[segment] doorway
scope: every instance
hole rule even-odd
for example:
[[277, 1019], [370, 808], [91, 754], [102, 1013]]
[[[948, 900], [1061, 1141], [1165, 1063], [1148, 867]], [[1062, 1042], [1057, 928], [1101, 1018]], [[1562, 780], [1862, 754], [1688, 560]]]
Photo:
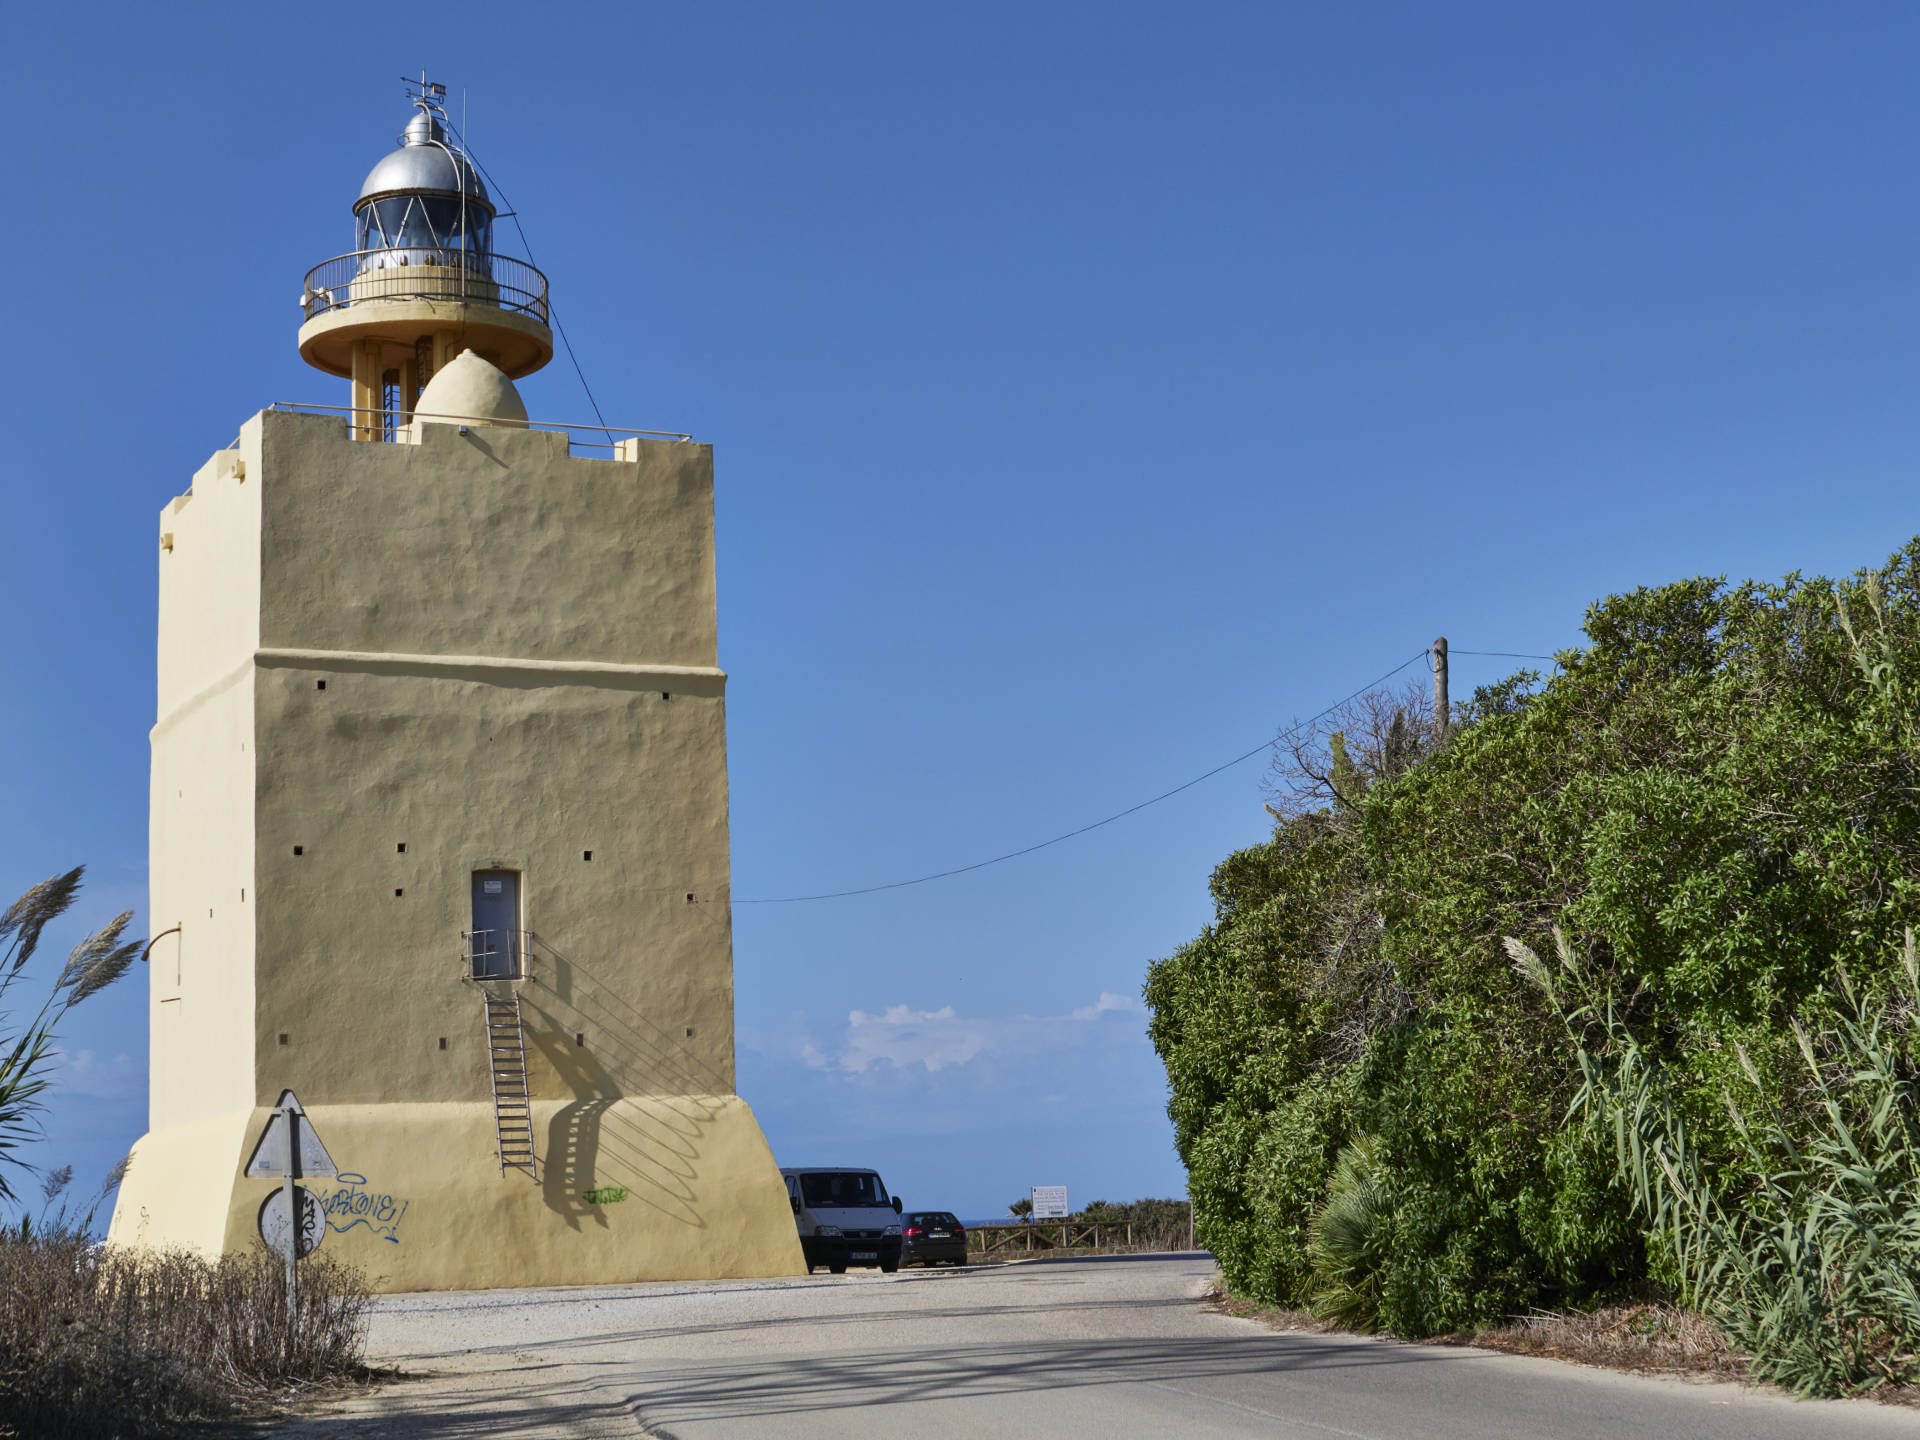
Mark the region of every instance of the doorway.
[[491, 869], [472, 872], [472, 928], [469, 935], [470, 977], [477, 980], [507, 980], [520, 978], [522, 942], [519, 871]]

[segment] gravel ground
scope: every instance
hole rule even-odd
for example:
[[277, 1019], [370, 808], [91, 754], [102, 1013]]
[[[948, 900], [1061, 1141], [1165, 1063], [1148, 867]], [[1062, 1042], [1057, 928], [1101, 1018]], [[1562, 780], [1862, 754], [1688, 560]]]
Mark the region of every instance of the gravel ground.
[[1704, 1440], [1816, 1440], [1920, 1433], [1920, 1416], [1860, 1402], [1798, 1403], [1735, 1385], [1650, 1379], [1468, 1349], [1411, 1346], [1354, 1336], [1278, 1334], [1202, 1305], [1214, 1265], [1207, 1256], [1129, 1256], [794, 1280], [391, 1296], [378, 1303], [370, 1343], [375, 1361], [418, 1375], [282, 1428], [284, 1440], [473, 1440], [473, 1436], [650, 1437], [683, 1440], [1060, 1436], [1070, 1440], [1115, 1440], [1121, 1436], [1280, 1437], [1284, 1440], [1517, 1440], [1696, 1435]]

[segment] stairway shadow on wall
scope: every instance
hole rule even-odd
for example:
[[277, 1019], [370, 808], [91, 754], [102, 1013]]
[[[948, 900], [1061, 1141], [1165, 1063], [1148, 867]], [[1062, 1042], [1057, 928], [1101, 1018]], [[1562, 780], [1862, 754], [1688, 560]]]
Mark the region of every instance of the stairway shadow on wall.
[[[545, 1060], [576, 1099], [556, 1114], [548, 1129], [542, 1186], [547, 1204], [577, 1229], [585, 1220], [606, 1227], [605, 1210], [585, 1197], [590, 1190], [613, 1186], [681, 1225], [706, 1228], [698, 1206], [697, 1183], [702, 1139], [732, 1094], [729, 1079], [674, 1048], [665, 1032], [575, 961], [536, 936], [531, 939], [541, 958], [521, 998], [541, 1022], [530, 1027], [531, 1050]], [[592, 1029], [593, 1046], [575, 1045], [572, 1036]]]

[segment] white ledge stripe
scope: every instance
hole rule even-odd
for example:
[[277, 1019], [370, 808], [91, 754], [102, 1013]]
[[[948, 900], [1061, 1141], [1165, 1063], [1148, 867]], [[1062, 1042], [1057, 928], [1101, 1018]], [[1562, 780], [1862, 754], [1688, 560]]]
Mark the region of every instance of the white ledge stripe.
[[597, 684], [608, 688], [631, 689], [674, 688], [676, 682], [688, 694], [719, 694], [727, 675], [719, 667], [654, 664], [643, 665], [601, 661], [529, 659], [470, 655], [440, 655], [398, 652], [373, 652], [267, 647], [254, 651], [254, 663], [263, 668], [298, 668], [397, 674], [432, 675], [523, 684]]
[[301, 669], [461, 679], [508, 686], [585, 685], [618, 690], [660, 690], [713, 699], [723, 696], [727, 674], [717, 666], [639, 665], [593, 661], [558, 661], [493, 657], [263, 647], [216, 681], [178, 703], [156, 721], [149, 734], [158, 738], [255, 669]]

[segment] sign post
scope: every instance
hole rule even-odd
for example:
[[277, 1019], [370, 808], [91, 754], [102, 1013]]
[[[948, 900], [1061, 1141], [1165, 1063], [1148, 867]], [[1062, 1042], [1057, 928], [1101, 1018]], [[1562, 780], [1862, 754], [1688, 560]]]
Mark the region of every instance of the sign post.
[[247, 1178], [279, 1178], [283, 1184], [262, 1203], [256, 1223], [263, 1242], [285, 1257], [289, 1348], [293, 1343], [297, 1320], [297, 1262], [316, 1248], [325, 1235], [324, 1216], [316, 1199], [296, 1182], [304, 1176], [333, 1177], [339, 1172], [292, 1091], [285, 1090], [274, 1108], [245, 1168]]

